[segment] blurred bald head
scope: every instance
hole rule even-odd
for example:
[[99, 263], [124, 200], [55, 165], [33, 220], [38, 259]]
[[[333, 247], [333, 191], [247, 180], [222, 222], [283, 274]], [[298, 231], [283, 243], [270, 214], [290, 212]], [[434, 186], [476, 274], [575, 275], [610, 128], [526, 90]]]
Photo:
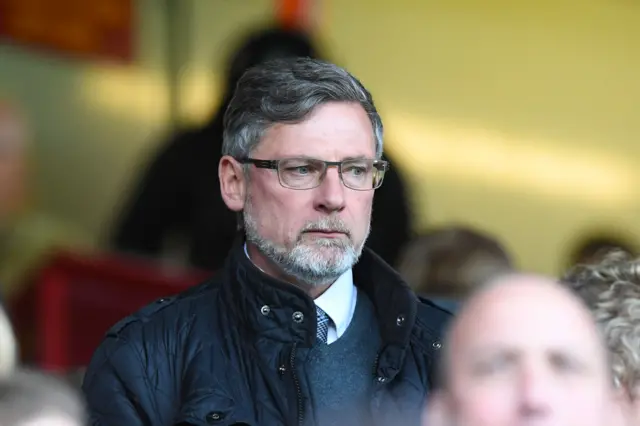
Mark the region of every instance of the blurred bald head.
[[611, 422], [609, 417], [613, 387], [609, 373], [607, 354], [596, 326], [589, 312], [576, 297], [552, 280], [540, 276], [512, 274], [495, 279], [470, 299], [451, 326], [445, 357], [445, 389], [442, 395], [446, 410], [456, 423], [471, 426], [554, 425], [600, 426]]
[[15, 106], [0, 100], [0, 226], [10, 216], [22, 208], [26, 194], [26, 168], [27, 146], [29, 140], [28, 129], [25, 117]]

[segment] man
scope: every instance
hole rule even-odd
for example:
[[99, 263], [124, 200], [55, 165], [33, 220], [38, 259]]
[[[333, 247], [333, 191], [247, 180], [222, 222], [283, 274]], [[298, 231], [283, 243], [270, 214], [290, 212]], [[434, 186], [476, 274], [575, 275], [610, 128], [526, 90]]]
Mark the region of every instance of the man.
[[173, 425], [177, 424], [322, 425], [380, 425], [417, 424], [433, 378], [431, 374], [443, 326], [450, 314], [430, 303], [419, 300], [392, 269], [364, 246], [369, 230], [374, 190], [382, 184], [386, 164], [382, 159], [382, 123], [369, 93], [356, 78], [337, 66], [312, 59], [270, 61], [244, 74], [226, 112], [223, 153], [219, 166], [222, 198], [231, 210], [242, 214], [245, 235], [232, 249], [224, 270], [210, 281], [174, 298], [163, 299], [113, 327], [91, 361], [84, 385], [94, 425]]
[[432, 399], [433, 409], [429, 414], [445, 424], [458, 424], [468, 426], [510, 426], [514, 425], [597, 426], [619, 424], [620, 419], [615, 417], [612, 382], [605, 349], [595, 324], [588, 310], [563, 287], [545, 278], [523, 275], [508, 275], [495, 280], [469, 300], [459, 314], [448, 335], [443, 366], [443, 387], [437, 398]]
[[[116, 250], [156, 257], [166, 257], [166, 252], [186, 258], [191, 266], [205, 270], [216, 271], [222, 267], [235, 238], [236, 218], [220, 198], [217, 165], [221, 157], [223, 138], [223, 115], [230, 101], [239, 79], [247, 69], [273, 59], [292, 57], [305, 57], [320, 58], [322, 54], [307, 35], [298, 31], [279, 28], [268, 28], [250, 33], [230, 59], [226, 74], [222, 104], [210, 121], [204, 127], [179, 133], [164, 147], [153, 161], [135, 190], [117, 226], [114, 238]], [[380, 188], [374, 201], [374, 227], [366, 244], [392, 266], [400, 250], [409, 239], [412, 226], [406, 185], [398, 167], [394, 167], [386, 173], [384, 187]]]

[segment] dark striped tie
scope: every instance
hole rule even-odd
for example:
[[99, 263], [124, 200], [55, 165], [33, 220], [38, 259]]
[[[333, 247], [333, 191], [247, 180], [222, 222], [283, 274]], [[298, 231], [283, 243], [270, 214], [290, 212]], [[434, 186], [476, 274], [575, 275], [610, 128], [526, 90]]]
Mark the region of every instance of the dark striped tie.
[[323, 344], [327, 344], [328, 328], [329, 330], [330, 319], [328, 315], [321, 308], [316, 306], [317, 314], [317, 340]]

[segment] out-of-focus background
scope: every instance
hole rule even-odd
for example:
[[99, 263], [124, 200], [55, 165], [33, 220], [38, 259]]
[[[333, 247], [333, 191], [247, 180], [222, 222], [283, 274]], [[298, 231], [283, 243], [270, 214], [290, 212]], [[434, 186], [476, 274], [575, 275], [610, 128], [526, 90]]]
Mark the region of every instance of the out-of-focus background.
[[[89, 283], [113, 281], [135, 293], [133, 281], [144, 288], [120, 314], [161, 296], [166, 289], [207, 275], [180, 250], [161, 255], [136, 254], [156, 260], [133, 267], [112, 253], [137, 252], [113, 244], [113, 238], [150, 164], [175, 132], [207, 124], [223, 100], [228, 60], [245, 35], [265, 27], [298, 23], [318, 45], [323, 57], [347, 68], [371, 90], [386, 126], [385, 150], [405, 182], [413, 235], [452, 225], [478, 230], [501, 242], [519, 268], [556, 275], [593, 247], [620, 245], [633, 250], [640, 242], [640, 168], [640, 121], [637, 117], [640, 89], [640, 3], [632, 0], [484, 0], [381, 1], [377, 0], [104, 0], [80, 1], [0, 0], [0, 100], [8, 105], [10, 121], [24, 121], [28, 130], [27, 195], [19, 214], [9, 213], [11, 225], [27, 210], [38, 217], [27, 226], [28, 242], [47, 234], [70, 254], [60, 261], [52, 250], [34, 263], [32, 254], [4, 259], [9, 268], [27, 264], [28, 275], [13, 270], [0, 277], [8, 289], [3, 298], [16, 312], [14, 322], [25, 325], [24, 351], [37, 360], [48, 347], [52, 368], [83, 363], [69, 359], [59, 337], [45, 333], [37, 326], [60, 327], [83, 320], [93, 309], [87, 300], [115, 303], [123, 297], [88, 290], [75, 303], [86, 307], [75, 314], [63, 303], [70, 294], [62, 283], [76, 278], [71, 269]], [[217, 161], [213, 155], [207, 169], [217, 171]], [[220, 198], [213, 184], [210, 196]]]

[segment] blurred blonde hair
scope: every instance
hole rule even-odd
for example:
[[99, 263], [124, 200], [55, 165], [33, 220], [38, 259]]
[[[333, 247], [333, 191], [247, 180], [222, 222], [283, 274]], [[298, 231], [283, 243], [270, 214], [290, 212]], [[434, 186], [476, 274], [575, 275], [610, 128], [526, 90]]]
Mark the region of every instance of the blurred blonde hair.
[[640, 389], [640, 259], [632, 257], [629, 253], [619, 250], [614, 250], [604, 256], [603, 260], [597, 264], [577, 265], [566, 274], [562, 281], [578, 294], [591, 310], [602, 332], [610, 353], [613, 378], [615, 385], [626, 390], [631, 398], [638, 398]]

